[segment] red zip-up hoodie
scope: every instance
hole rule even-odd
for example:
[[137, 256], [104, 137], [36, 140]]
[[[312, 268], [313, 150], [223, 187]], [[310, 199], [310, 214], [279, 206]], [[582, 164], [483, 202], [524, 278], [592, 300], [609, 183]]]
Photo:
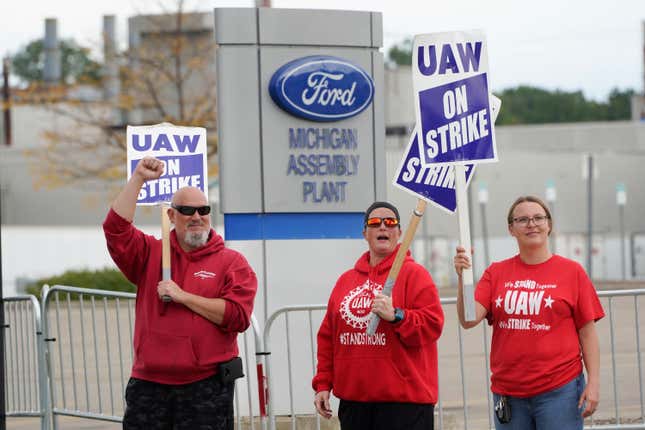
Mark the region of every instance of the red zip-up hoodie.
[[336, 397], [346, 400], [370, 402], [398, 402], [428, 404], [435, 404], [437, 400], [438, 381], [437, 368], [437, 342], [443, 327], [444, 316], [435, 284], [426, 269], [414, 261], [408, 252], [392, 292], [393, 306], [404, 309], [405, 317], [399, 324], [381, 321], [374, 335], [369, 336], [365, 333], [369, 318], [374, 294], [382, 290], [398, 249], [373, 268], [369, 264], [369, 251], [362, 255], [351, 270], [344, 273], [338, 280], [331, 294], [326, 313], [318, 333], [318, 357], [317, 372], [312, 381], [314, 391], [332, 390]]
[[187, 253], [180, 247], [174, 229], [170, 234], [172, 280], [187, 292], [210, 298], [221, 298], [226, 301], [225, 312], [222, 323], [217, 325], [181, 304], [175, 303], [162, 303], [157, 292], [157, 285], [162, 276], [161, 259], [162, 249], [161, 240], [146, 234], [134, 227], [132, 223], [110, 210], [103, 225], [109, 252], [116, 264], [126, 277], [137, 286], [136, 313], [134, 337], [134, 357], [132, 377], [164, 384], [185, 384], [206, 378], [216, 373], [218, 364], [238, 355], [237, 334], [249, 327], [257, 285], [256, 275], [246, 260], [240, 253], [225, 247], [223, 239], [212, 230], [205, 246]]

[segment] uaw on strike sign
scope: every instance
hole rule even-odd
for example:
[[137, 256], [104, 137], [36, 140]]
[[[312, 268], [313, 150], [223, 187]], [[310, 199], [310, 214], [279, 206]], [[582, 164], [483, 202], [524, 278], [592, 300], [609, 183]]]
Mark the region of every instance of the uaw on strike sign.
[[[412, 132], [411, 136], [393, 180], [393, 185], [419, 198], [426, 200], [441, 209], [454, 214], [457, 208], [455, 185], [455, 170], [453, 165], [443, 164], [423, 164], [419, 155], [418, 132], [418, 125]], [[495, 96], [491, 94], [490, 99], [492, 122], [495, 122], [501, 106], [501, 100]], [[474, 172], [475, 164], [465, 164], [466, 183], [469, 184]]]
[[412, 65], [416, 120], [418, 135], [419, 154], [423, 164], [458, 164], [492, 162], [497, 161], [494, 133], [494, 127], [489, 100], [488, 65], [485, 35], [480, 31], [419, 34], [414, 38]]
[[176, 126], [166, 123], [149, 126], [127, 126], [127, 176], [129, 180], [139, 161], [146, 156], [152, 156], [162, 161], [165, 166], [162, 176], [155, 180], [148, 181], [143, 185], [137, 200], [137, 205], [151, 205], [163, 202], [170, 202], [174, 193], [180, 188], [187, 186], [199, 187], [208, 197], [206, 128], [197, 127], [186, 127]]
[[465, 164], [466, 184], [471, 179], [476, 163], [497, 161], [493, 126], [501, 105], [501, 100], [489, 93], [485, 38], [480, 31], [416, 35], [413, 48], [413, 77], [417, 122], [393, 182], [395, 186], [450, 212], [457, 210], [454, 164]]

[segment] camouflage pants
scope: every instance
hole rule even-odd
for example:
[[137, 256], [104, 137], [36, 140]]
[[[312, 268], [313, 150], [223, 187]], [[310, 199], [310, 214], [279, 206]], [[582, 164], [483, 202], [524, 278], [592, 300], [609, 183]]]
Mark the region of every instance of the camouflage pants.
[[134, 378], [130, 378], [125, 392], [126, 408], [123, 420], [123, 430], [130, 430], [233, 430], [233, 406], [234, 382], [223, 384], [217, 376], [213, 376], [190, 384], [180, 385], [166, 385]]

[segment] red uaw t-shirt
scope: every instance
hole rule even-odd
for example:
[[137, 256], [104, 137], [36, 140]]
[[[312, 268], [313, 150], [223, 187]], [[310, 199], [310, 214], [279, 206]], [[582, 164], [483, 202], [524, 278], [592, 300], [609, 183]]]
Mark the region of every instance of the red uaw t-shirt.
[[593, 285], [583, 269], [578, 263], [555, 254], [544, 263], [533, 265], [524, 264], [518, 256], [493, 264], [485, 271], [476, 288], [475, 299], [488, 310], [487, 319], [493, 330], [491, 349], [491, 390], [495, 393], [520, 397], [530, 397], [564, 385], [581, 373], [582, 367], [581, 349], [577, 331], [590, 321], [597, 321], [605, 315]]

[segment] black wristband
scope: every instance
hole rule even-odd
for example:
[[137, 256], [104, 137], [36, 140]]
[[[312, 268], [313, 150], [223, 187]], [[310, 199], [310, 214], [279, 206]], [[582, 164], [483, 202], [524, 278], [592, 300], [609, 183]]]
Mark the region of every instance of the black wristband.
[[393, 323], [397, 323], [403, 320], [405, 316], [405, 312], [400, 308], [394, 308], [394, 320], [390, 322]]

